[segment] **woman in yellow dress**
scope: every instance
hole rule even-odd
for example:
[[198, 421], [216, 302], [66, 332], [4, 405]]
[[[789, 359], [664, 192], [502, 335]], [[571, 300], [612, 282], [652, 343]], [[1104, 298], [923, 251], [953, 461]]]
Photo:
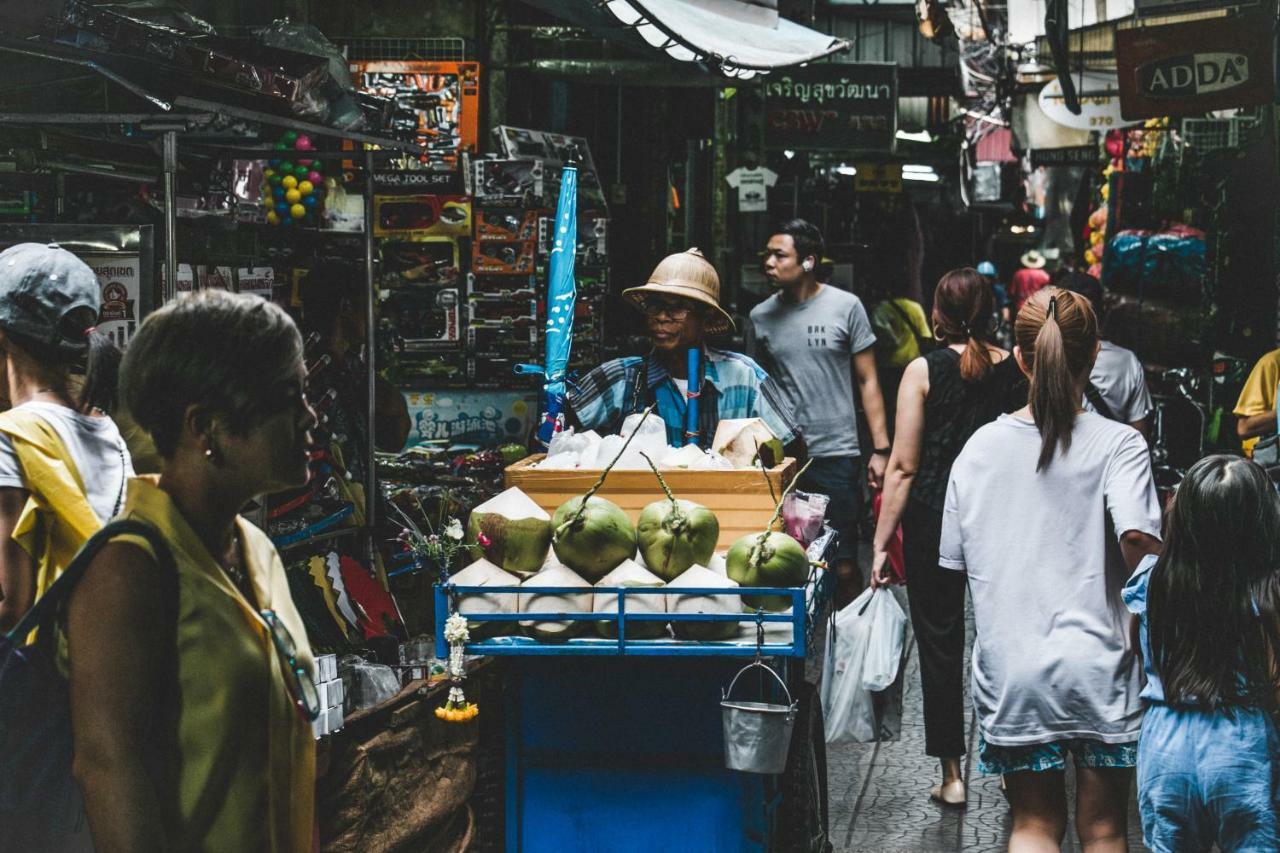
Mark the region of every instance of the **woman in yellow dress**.
[[265, 534], [236, 514], [253, 496], [297, 487], [308, 479], [309, 431], [317, 422], [304, 394], [303, 340], [285, 311], [257, 297], [210, 290], [167, 305], [143, 322], [120, 367], [124, 401], [164, 458], [163, 474], [131, 480], [122, 517], [151, 524], [167, 543], [172, 559], [162, 559], [142, 538], [122, 537], [104, 546], [70, 597], [67, 624], [75, 767], [97, 853], [194, 850], [306, 852], [313, 847], [315, 756], [310, 720], [319, 708], [312, 677], [312, 657], [278, 554]]

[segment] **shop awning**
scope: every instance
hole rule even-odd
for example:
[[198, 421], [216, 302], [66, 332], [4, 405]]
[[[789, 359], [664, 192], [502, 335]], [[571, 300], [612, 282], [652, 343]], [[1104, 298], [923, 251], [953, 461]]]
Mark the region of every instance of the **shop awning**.
[[778, 14], [776, 0], [525, 0], [530, 3], [561, 18], [592, 29], [622, 25], [651, 46], [682, 62], [698, 62], [716, 66], [726, 75], [743, 80], [776, 69], [802, 64], [850, 49], [849, 42], [789, 21]]

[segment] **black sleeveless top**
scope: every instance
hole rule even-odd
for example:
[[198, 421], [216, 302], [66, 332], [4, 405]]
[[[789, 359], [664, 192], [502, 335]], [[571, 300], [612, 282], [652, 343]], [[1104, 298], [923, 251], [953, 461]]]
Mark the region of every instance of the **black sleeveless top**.
[[959, 364], [961, 355], [947, 346], [924, 355], [928, 370], [929, 390], [925, 400], [925, 414], [918, 469], [911, 487], [910, 498], [939, 513], [943, 511], [947, 486], [952, 464], [970, 437], [982, 426], [994, 420], [1001, 414], [1018, 410], [1027, 403], [1027, 384], [1012, 355], [995, 365], [983, 380], [969, 383], [961, 379]]

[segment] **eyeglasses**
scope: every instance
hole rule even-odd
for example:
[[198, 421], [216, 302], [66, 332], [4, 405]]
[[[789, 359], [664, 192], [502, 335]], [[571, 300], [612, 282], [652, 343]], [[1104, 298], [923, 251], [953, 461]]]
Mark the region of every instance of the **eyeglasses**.
[[671, 320], [685, 320], [693, 310], [693, 306], [676, 300], [657, 297], [646, 297], [641, 308], [647, 317], [653, 317], [665, 313]]
[[306, 668], [298, 661], [296, 644], [290, 632], [272, 609], [260, 610], [260, 615], [270, 629], [273, 642], [282, 659], [286, 662], [294, 680], [294, 688], [297, 704], [311, 722], [320, 715], [320, 699], [315, 684]]

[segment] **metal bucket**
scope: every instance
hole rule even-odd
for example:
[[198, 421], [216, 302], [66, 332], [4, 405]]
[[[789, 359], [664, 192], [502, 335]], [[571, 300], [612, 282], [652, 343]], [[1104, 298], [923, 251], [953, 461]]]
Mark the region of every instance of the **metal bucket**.
[[[785, 769], [797, 708], [784, 682], [773, 669], [761, 662], [755, 661], [738, 671], [721, 701], [723, 733], [725, 744], [725, 764], [728, 769], [761, 774], [781, 774]], [[764, 669], [781, 685], [787, 700], [786, 705], [732, 699], [733, 689], [740, 677], [755, 666]]]

